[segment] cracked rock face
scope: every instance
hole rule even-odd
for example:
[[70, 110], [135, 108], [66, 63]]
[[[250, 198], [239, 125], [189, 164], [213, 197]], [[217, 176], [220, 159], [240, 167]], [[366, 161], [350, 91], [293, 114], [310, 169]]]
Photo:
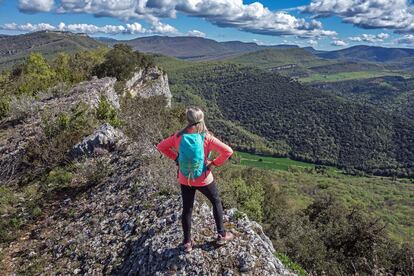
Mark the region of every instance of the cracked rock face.
[[181, 204], [179, 197], [173, 197], [159, 206], [151, 224], [138, 240], [134, 241], [128, 249], [127, 256], [122, 267], [114, 270], [114, 274], [122, 275], [238, 275], [242, 273], [246, 275], [289, 275], [289, 273], [273, 255], [274, 249], [268, 238], [264, 235], [262, 229], [257, 223], [249, 221], [247, 217], [236, 219], [234, 215], [234, 210], [227, 211], [225, 215], [225, 223], [227, 230], [234, 233], [235, 239], [224, 246], [218, 247], [215, 242], [215, 236], [214, 222], [211, 208], [206, 203], [196, 204], [193, 216], [193, 237], [195, 241], [195, 248], [189, 253], [184, 253], [181, 247], [182, 238], [180, 212]]
[[167, 101], [167, 107], [171, 107], [171, 101], [172, 95], [169, 88], [168, 80], [168, 76], [157, 67], [148, 67], [150, 68], [141, 69], [135, 73], [133, 77], [126, 82], [126, 86], [127, 90], [133, 97], [138, 95], [146, 98], [154, 96], [162, 95], [166, 97]]

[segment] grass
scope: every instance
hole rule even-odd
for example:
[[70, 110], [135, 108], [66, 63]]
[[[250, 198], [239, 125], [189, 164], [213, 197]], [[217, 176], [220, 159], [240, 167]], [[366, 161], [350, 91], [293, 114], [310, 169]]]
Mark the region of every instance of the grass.
[[379, 77], [388, 76], [398, 76], [407, 77], [407, 75], [403, 73], [399, 72], [385, 71], [361, 71], [357, 72], [343, 72], [331, 74], [323, 74], [315, 73], [308, 77], [302, 78], [298, 80], [304, 83], [315, 82], [333, 82], [349, 80], [364, 79]]
[[292, 160], [288, 158], [283, 158], [263, 156], [242, 152], [236, 152], [237, 156], [240, 157], [240, 164], [242, 165], [255, 167], [259, 168], [270, 169], [282, 170], [287, 171], [293, 166], [305, 168], [314, 168], [315, 166], [314, 164], [308, 163]]

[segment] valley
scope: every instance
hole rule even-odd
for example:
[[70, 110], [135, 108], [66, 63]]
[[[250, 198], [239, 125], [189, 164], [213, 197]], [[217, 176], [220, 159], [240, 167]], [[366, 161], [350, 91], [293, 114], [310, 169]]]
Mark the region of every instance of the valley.
[[239, 165], [263, 169], [272, 170], [270, 174], [279, 191], [286, 196], [290, 208], [297, 210], [304, 209], [312, 203], [314, 199], [324, 193], [332, 194], [341, 199], [347, 206], [360, 206], [368, 213], [377, 215], [383, 219], [388, 225], [388, 233], [392, 238], [401, 242], [407, 242], [414, 243], [414, 214], [412, 206], [414, 195], [414, 182], [409, 179], [403, 179], [383, 177], [367, 176], [350, 176], [334, 168], [296, 161], [285, 158], [276, 158], [238, 152], [233, 160], [235, 166]]

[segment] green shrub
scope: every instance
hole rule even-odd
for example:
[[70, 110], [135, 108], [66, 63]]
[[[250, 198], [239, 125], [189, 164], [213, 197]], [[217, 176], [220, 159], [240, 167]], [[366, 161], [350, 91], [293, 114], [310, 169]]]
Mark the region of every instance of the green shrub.
[[248, 215], [248, 217], [257, 221], [261, 222], [263, 218], [264, 193], [263, 186], [268, 181], [266, 173], [260, 173], [260, 170], [249, 168], [250, 169], [234, 168], [229, 167], [220, 170], [218, 173], [218, 181], [225, 207], [235, 207]]
[[28, 58], [26, 62], [23, 67], [22, 74], [22, 81], [18, 88], [19, 93], [29, 95], [36, 95], [38, 92], [43, 91], [50, 87], [56, 83], [56, 72], [51, 68], [47, 62], [40, 53], [31, 53]]
[[115, 77], [119, 81], [124, 81], [130, 79], [133, 75], [137, 68], [144, 68], [150, 65], [153, 65], [153, 62], [150, 57], [147, 56], [133, 50], [131, 46], [123, 44], [118, 44], [105, 55], [105, 61], [95, 67], [93, 73], [100, 77], [100, 78], [108, 76], [111, 77]]
[[282, 263], [285, 267], [291, 270], [296, 273], [300, 276], [306, 276], [308, 275], [306, 271], [297, 263], [293, 261], [286, 255], [281, 253], [277, 253], [276, 256]]
[[119, 118], [118, 117], [117, 111], [108, 101], [105, 96], [101, 96], [99, 104], [97, 108], [96, 109], [96, 115], [98, 120], [102, 120], [107, 122], [112, 125], [112, 126], [117, 127], [121, 126], [121, 122]]
[[124, 133], [133, 139], [138, 139], [144, 136], [154, 144], [174, 133], [185, 125], [184, 110], [182, 107], [165, 108], [166, 104], [166, 98], [160, 95], [148, 98], [136, 97], [133, 98], [128, 96], [123, 98], [122, 97], [121, 108], [119, 116], [124, 126], [122, 126]]
[[58, 167], [49, 172], [46, 181], [48, 184], [52, 184], [60, 186], [62, 186], [66, 185], [70, 183], [73, 177], [73, 173], [61, 167]]
[[8, 116], [10, 109], [10, 101], [9, 99], [5, 97], [1, 97], [0, 100], [0, 120]]
[[38, 135], [35, 142], [28, 149], [25, 159], [25, 163], [29, 166], [28, 170], [33, 170], [33, 175], [41, 175], [46, 171], [51, 170], [57, 166], [62, 166], [68, 163], [68, 153], [76, 143], [80, 142], [82, 138], [89, 134], [97, 127], [98, 123], [94, 113], [84, 104], [79, 104], [73, 108], [70, 112], [63, 112], [55, 114], [49, 110], [45, 110], [42, 115], [42, 126], [43, 132]]

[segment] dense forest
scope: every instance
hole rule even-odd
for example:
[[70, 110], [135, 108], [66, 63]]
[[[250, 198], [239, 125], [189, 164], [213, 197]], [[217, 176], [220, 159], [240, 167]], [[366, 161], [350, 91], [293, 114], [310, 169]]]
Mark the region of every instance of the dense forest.
[[374, 106], [378, 108], [414, 119], [414, 79], [412, 78], [407, 79], [399, 76], [392, 77], [387, 77], [375, 78], [367, 80], [355, 80], [326, 83], [317, 83], [311, 84], [314, 88], [327, 91], [338, 94], [353, 101], [358, 101], [358, 102]]
[[[209, 123], [217, 133], [237, 148], [251, 152], [288, 156], [294, 159], [337, 166], [351, 170], [355, 169], [381, 175], [414, 176], [414, 121], [408, 118], [340, 97], [335, 94], [309, 88], [289, 78], [258, 69], [223, 63], [204, 63], [171, 71], [170, 78], [173, 93], [176, 101], [185, 105], [191, 104], [200, 105], [207, 109]], [[257, 139], [252, 138], [261, 136], [265, 141]], [[238, 127], [232, 129], [233, 124]], [[247, 131], [253, 135], [246, 135]], [[258, 140], [260, 144], [255, 144]]]

